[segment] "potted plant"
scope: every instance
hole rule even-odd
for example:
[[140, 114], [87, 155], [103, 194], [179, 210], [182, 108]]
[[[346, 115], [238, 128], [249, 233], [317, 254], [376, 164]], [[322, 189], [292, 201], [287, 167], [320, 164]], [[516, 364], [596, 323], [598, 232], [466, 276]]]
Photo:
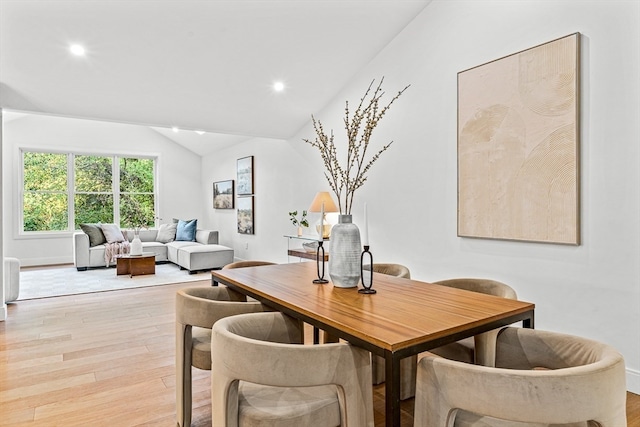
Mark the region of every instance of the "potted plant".
[[302, 214], [300, 219], [298, 219], [298, 211], [296, 210], [297, 211], [289, 212], [290, 219], [294, 227], [297, 227], [297, 235], [300, 236], [302, 235], [302, 228], [305, 227], [305, 228], [309, 226], [309, 224], [306, 218], [307, 214], [307, 211], [305, 210], [302, 211]]

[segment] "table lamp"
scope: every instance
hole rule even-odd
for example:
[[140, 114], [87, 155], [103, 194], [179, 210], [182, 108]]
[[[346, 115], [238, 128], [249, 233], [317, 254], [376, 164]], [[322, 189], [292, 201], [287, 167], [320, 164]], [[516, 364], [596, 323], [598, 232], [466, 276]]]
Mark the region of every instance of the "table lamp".
[[321, 234], [323, 239], [330, 237], [331, 225], [326, 220], [326, 212], [338, 212], [339, 210], [333, 201], [329, 192], [318, 192], [308, 209], [309, 212], [321, 212], [321, 219], [316, 224], [316, 229], [319, 235]]

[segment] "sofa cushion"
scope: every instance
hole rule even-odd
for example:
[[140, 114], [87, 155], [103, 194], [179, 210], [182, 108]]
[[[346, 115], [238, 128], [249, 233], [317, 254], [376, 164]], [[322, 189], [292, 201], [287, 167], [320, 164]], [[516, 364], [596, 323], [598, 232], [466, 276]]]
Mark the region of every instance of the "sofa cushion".
[[106, 243], [106, 239], [99, 224], [85, 223], [81, 223], [80, 227], [84, 233], [88, 235], [89, 239], [89, 246], [91, 247]]
[[187, 221], [183, 220], [179, 220], [177, 224], [176, 236], [175, 240], [180, 241], [195, 241], [196, 232], [197, 226], [197, 219], [193, 219]]
[[197, 245], [184, 246], [178, 250], [178, 265], [183, 268], [187, 269], [191, 272], [201, 270], [208, 270], [216, 268], [220, 268], [234, 261], [234, 250], [225, 246], [215, 244], [207, 245]]
[[170, 224], [162, 224], [160, 225], [156, 239], [157, 242], [166, 243], [172, 242], [176, 239], [177, 223], [172, 223]]
[[200, 245], [200, 243], [188, 241], [174, 241], [166, 244], [167, 250], [167, 257], [169, 261], [178, 264], [178, 252], [180, 248], [196, 245]]
[[125, 238], [123, 234], [118, 225], [114, 224], [101, 224], [102, 233], [103, 232], [107, 242], [108, 243], [124, 242]]

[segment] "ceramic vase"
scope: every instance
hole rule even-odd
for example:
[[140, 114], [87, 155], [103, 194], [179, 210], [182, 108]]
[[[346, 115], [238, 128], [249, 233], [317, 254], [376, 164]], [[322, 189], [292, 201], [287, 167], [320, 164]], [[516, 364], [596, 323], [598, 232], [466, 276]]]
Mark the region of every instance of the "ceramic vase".
[[362, 249], [360, 236], [360, 232], [356, 224], [352, 224], [352, 215], [340, 215], [338, 219], [338, 224], [334, 225], [331, 231], [329, 262], [328, 270], [332, 282], [335, 287], [344, 288], [350, 288], [357, 287], [360, 280], [360, 258]]
[[142, 244], [138, 233], [135, 233], [133, 238], [130, 244], [130, 255], [142, 255]]

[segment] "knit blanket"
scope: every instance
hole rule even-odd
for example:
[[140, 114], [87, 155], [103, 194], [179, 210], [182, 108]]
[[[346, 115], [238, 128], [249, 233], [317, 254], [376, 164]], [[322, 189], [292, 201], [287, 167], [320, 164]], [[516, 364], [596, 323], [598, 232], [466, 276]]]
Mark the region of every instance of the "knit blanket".
[[130, 243], [127, 241], [122, 242], [106, 243], [106, 246], [104, 254], [105, 259], [105, 263], [107, 267], [112, 263], [113, 263], [118, 255], [129, 254], [130, 252]]

